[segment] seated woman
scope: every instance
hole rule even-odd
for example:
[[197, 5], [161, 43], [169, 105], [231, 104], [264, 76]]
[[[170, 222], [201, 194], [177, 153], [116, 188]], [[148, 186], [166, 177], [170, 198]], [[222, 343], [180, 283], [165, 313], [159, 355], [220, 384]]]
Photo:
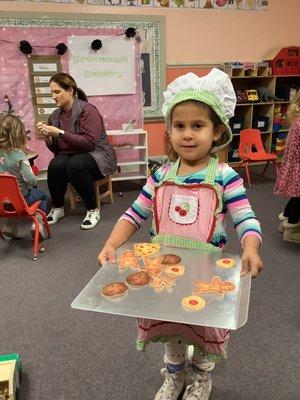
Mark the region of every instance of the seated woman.
[[48, 125], [41, 122], [37, 124], [39, 132], [43, 135], [48, 148], [55, 154], [49, 165], [47, 178], [49, 190], [52, 200], [52, 208], [47, 218], [50, 225], [54, 224], [65, 215], [64, 208], [65, 196], [69, 181], [85, 204], [87, 211], [86, 215], [81, 225], [81, 229], [90, 229], [96, 226], [100, 219], [100, 212], [97, 207], [95, 191], [93, 182], [114, 173], [117, 167], [116, 155], [113, 147], [108, 140], [102, 117], [96, 107], [87, 102], [87, 98], [84, 92], [78, 88], [74, 79], [68, 73], [58, 73], [50, 78], [50, 87], [53, 98], [58, 108], [50, 116]]

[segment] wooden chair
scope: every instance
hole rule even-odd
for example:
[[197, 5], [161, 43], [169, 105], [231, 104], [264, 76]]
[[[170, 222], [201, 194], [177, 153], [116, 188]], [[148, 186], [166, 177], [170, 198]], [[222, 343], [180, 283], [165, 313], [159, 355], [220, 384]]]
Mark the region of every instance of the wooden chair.
[[[109, 197], [110, 201], [109, 199], [110, 204], [113, 204], [113, 192], [112, 185], [111, 176], [108, 176], [104, 178], [96, 181], [95, 180], [94, 184], [96, 195], [97, 208], [101, 209], [101, 200], [106, 197]], [[68, 187], [68, 195], [71, 209], [75, 209], [80, 199], [78, 195], [75, 190], [71, 184], [69, 184]], [[100, 188], [105, 185], [106, 186], [105, 191], [101, 193]]]

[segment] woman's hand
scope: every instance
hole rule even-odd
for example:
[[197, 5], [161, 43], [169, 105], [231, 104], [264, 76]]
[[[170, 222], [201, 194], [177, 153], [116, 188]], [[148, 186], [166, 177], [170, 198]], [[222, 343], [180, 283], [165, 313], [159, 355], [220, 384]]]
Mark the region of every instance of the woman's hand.
[[[49, 138], [58, 137], [59, 133], [62, 130], [58, 128], [50, 125], [47, 125], [43, 122], [38, 122], [37, 125], [38, 130], [41, 135], [46, 138]], [[51, 141], [52, 143], [52, 140]]]
[[100, 265], [104, 265], [106, 262], [115, 263], [116, 263], [116, 261], [115, 250], [113, 246], [106, 243], [98, 256], [98, 262]]

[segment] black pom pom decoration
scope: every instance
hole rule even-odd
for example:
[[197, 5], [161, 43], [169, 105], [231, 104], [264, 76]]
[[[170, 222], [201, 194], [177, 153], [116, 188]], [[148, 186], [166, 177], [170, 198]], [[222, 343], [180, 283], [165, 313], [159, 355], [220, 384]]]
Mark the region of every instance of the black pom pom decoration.
[[97, 39], [93, 40], [91, 44], [91, 48], [96, 51], [102, 48], [102, 41], [100, 39]]
[[57, 52], [58, 55], [62, 55], [65, 54], [68, 49], [68, 48], [65, 44], [61, 42], [62, 43], [58, 43], [56, 46]]
[[130, 27], [126, 29], [125, 34], [127, 38], [133, 38], [136, 34], [136, 29], [132, 27]]
[[21, 42], [20, 40], [19, 48], [21, 51], [23, 53], [27, 55], [32, 53], [32, 47], [28, 41], [24, 40], [22, 40]]

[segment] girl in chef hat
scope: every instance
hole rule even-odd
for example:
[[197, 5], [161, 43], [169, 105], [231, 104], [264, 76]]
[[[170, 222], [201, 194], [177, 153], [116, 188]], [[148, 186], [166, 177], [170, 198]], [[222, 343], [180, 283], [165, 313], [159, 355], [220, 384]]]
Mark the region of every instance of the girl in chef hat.
[[[260, 225], [246, 197], [242, 179], [234, 170], [224, 163], [219, 163], [215, 153], [228, 145], [232, 138], [232, 133], [228, 123], [234, 113], [236, 98], [232, 84], [228, 76], [218, 69], [212, 69], [209, 74], [201, 78], [192, 73], [178, 77], [168, 86], [164, 96], [165, 101], [162, 108], [171, 144], [174, 161], [164, 165], [149, 177], [139, 196], [132, 205], [120, 218], [99, 255], [99, 263], [116, 262], [115, 249], [130, 238], [151, 213], [153, 213], [152, 242], [170, 246], [189, 248], [222, 253], [226, 242], [225, 218], [228, 213], [232, 219], [243, 249], [242, 260], [242, 276], [250, 271], [255, 278], [263, 266], [259, 254], [261, 239]], [[216, 362], [225, 357], [230, 331], [226, 329], [146, 319], [139, 319], [137, 348], [141, 350], [151, 341], [165, 343], [164, 367], [161, 372], [165, 379], [163, 384], [155, 396], [155, 400], [176, 400], [182, 391], [184, 400], [209, 400], [212, 385], [211, 374]], [[187, 352], [187, 345], [193, 345], [193, 355], [188, 361]], [[191, 375], [191, 384], [186, 386], [187, 374]], [[196, 299], [187, 304], [193, 308]]]

